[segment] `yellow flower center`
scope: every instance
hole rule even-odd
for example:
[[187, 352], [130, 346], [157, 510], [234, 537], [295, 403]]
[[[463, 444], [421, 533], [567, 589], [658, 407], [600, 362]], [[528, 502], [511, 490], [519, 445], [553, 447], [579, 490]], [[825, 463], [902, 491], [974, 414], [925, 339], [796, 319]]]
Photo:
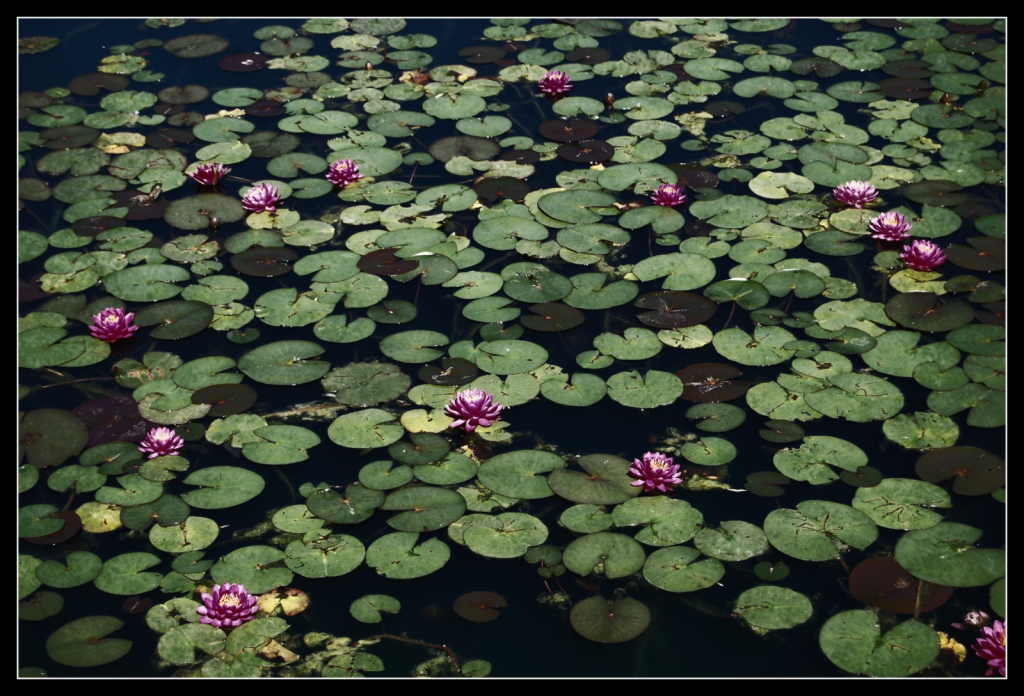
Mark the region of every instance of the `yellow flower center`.
[[109, 315], [103, 319], [107, 324], [115, 324], [119, 322], [119, 318], [115, 315]]
[[228, 606], [239, 606], [239, 600], [236, 595], [230, 594], [232, 595], [222, 595], [220, 600], [219, 605], [223, 607]]

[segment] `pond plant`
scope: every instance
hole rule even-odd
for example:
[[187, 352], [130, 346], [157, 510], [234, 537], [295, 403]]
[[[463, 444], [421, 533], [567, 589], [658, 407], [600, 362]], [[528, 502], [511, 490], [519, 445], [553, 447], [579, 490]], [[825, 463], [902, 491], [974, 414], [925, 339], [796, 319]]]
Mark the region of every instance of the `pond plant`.
[[229, 20], [152, 18], [145, 20], [21, 20], [18, 108], [19, 674], [27, 676], [627, 676], [1005, 676], [1005, 18], [407, 20], [396, 18]]

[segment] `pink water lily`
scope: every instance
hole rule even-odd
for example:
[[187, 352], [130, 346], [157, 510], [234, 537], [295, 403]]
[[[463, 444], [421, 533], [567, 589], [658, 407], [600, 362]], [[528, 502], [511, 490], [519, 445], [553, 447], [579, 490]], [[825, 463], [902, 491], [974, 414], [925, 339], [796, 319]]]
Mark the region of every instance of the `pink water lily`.
[[151, 459], [156, 457], [178, 455], [184, 445], [184, 441], [171, 429], [164, 427], [150, 429], [138, 449], [142, 452], [148, 454], [147, 458]]
[[456, 420], [449, 424], [450, 428], [463, 428], [468, 432], [473, 432], [476, 427], [488, 427], [498, 420], [502, 420], [499, 415], [504, 406], [494, 401], [494, 396], [480, 389], [471, 389], [455, 394], [445, 408], [445, 412]]
[[910, 244], [903, 247], [900, 257], [906, 267], [914, 270], [927, 272], [943, 264], [946, 260], [946, 255], [938, 245], [928, 240], [916, 240]]
[[1005, 660], [1006, 656], [1006, 623], [996, 620], [991, 627], [982, 628], [983, 635], [979, 637], [973, 647], [977, 655], [988, 663], [989, 667], [986, 676], [1006, 676]]
[[868, 226], [872, 233], [872, 238], [892, 242], [901, 241], [910, 236], [908, 232], [912, 228], [912, 224], [907, 221], [904, 215], [892, 211], [883, 213], [871, 221]]
[[630, 484], [637, 487], [643, 486], [646, 493], [656, 489], [665, 492], [673, 490], [673, 486], [681, 483], [682, 479], [679, 475], [680, 465], [673, 465], [674, 459], [658, 452], [646, 452], [641, 459], [635, 459], [629, 473], [637, 479]]
[[539, 89], [547, 94], [554, 95], [569, 92], [572, 88], [570, 75], [562, 71], [549, 71], [538, 82]]
[[877, 190], [873, 185], [865, 181], [852, 181], [843, 184], [837, 187], [833, 191], [833, 196], [840, 202], [857, 209], [862, 209], [866, 203], [873, 201], [877, 196]]
[[277, 208], [277, 204], [280, 200], [280, 196], [278, 188], [272, 184], [262, 183], [255, 186], [251, 187], [242, 199], [242, 204], [245, 209], [254, 212], [275, 212]]
[[344, 187], [363, 177], [359, 172], [359, 167], [353, 160], [347, 159], [343, 159], [332, 162], [325, 177], [333, 184], [340, 187]]
[[217, 628], [226, 627], [236, 627], [254, 618], [259, 609], [257, 596], [250, 594], [242, 584], [234, 584], [226, 583], [222, 585], [214, 585], [210, 593], [201, 593], [201, 599], [203, 604], [197, 607], [196, 612], [200, 615], [199, 622], [212, 625]]
[[197, 166], [194, 171], [188, 174], [193, 180], [202, 185], [207, 186], [214, 186], [231, 170], [219, 163], [205, 163]]
[[686, 195], [681, 186], [671, 184], [662, 184], [654, 193], [651, 197], [652, 202], [656, 205], [670, 207], [678, 206], [684, 203], [686, 199]]
[[133, 325], [134, 313], [126, 313], [123, 308], [108, 308], [103, 310], [98, 314], [93, 316], [93, 326], [89, 327], [90, 332], [93, 337], [110, 343], [131, 337], [134, 332], [138, 330], [138, 326]]

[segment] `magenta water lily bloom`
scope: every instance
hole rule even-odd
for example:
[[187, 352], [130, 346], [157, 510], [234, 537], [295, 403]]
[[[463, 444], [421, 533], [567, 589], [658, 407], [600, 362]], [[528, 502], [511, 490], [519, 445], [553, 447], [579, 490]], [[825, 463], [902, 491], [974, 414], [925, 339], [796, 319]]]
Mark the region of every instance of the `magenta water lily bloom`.
[[242, 584], [234, 584], [226, 583], [222, 585], [214, 585], [210, 593], [201, 593], [202, 604], [196, 608], [201, 623], [210, 624], [217, 628], [226, 627], [236, 627], [254, 618], [259, 609], [257, 603], [258, 597], [249, 593]]
[[215, 186], [230, 170], [222, 164], [218, 163], [212, 164], [199, 164], [192, 173], [188, 174], [193, 180], [202, 185], [207, 186]]
[[340, 187], [344, 187], [363, 177], [359, 172], [359, 167], [353, 160], [345, 159], [332, 162], [325, 177], [333, 184]]
[[278, 188], [272, 184], [262, 183], [249, 189], [249, 190], [242, 199], [242, 204], [245, 209], [254, 212], [275, 212], [277, 204], [280, 200], [280, 196]]
[[670, 207], [678, 206], [684, 203], [686, 199], [686, 195], [682, 187], [672, 184], [662, 184], [654, 193], [651, 197], [652, 202], [656, 205]]
[[170, 456], [179, 454], [184, 445], [184, 441], [171, 429], [164, 427], [150, 429], [138, 449], [142, 452], [148, 454], [148, 459], [163, 456]]
[[569, 92], [572, 88], [570, 76], [562, 71], [550, 71], [540, 79], [538, 84], [541, 91], [553, 95]]
[[910, 244], [903, 247], [900, 257], [907, 268], [919, 271], [930, 271], [946, 262], [946, 255], [937, 244], [927, 240], [916, 240]]
[[877, 196], [877, 191], [875, 187], [868, 182], [862, 181], [853, 181], [842, 184], [833, 190], [833, 196], [840, 202], [855, 208], [860, 209], [867, 203], [873, 201]]
[[880, 240], [894, 242], [903, 240], [910, 236], [908, 233], [912, 226], [906, 219], [904, 215], [894, 212], [886, 212], [881, 214], [869, 223], [869, 228], [872, 232], [872, 237]]
[[445, 412], [450, 416], [456, 419], [448, 427], [453, 428], [462, 428], [471, 433], [479, 426], [486, 427], [501, 419], [499, 414], [503, 409], [502, 405], [494, 401], [494, 396], [480, 389], [471, 389], [455, 394], [445, 408]]
[[979, 637], [973, 647], [977, 655], [988, 663], [989, 668], [985, 676], [1006, 676], [1005, 660], [1006, 648], [1006, 630], [1005, 623], [996, 620], [991, 627], [982, 628], [983, 635]]
[[98, 314], [93, 316], [93, 326], [89, 327], [90, 332], [93, 337], [110, 343], [123, 339], [130, 338], [139, 327], [132, 324], [135, 313], [127, 313], [121, 308], [108, 308], [103, 310]]
[[679, 473], [681, 466], [673, 464], [674, 459], [658, 452], [646, 452], [641, 459], [635, 459], [632, 467], [628, 472], [638, 479], [630, 485], [635, 486], [644, 486], [645, 493], [656, 489], [665, 492], [673, 490], [673, 486], [682, 483]]

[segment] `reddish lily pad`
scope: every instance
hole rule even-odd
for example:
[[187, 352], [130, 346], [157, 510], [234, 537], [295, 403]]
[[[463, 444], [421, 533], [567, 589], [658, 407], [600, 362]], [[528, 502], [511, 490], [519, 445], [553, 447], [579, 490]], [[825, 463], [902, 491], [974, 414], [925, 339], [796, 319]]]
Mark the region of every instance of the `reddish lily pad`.
[[117, 92], [126, 89], [130, 84], [130, 80], [122, 75], [98, 72], [78, 76], [69, 83], [68, 88], [73, 94], [80, 96], [96, 96], [102, 88], [110, 92]]
[[964, 326], [974, 321], [974, 311], [967, 302], [955, 302], [943, 303], [935, 293], [927, 292], [900, 293], [891, 299], [885, 306], [886, 315], [903, 326], [925, 332], [947, 332]]
[[684, 389], [682, 398], [690, 401], [701, 402], [718, 402], [734, 400], [743, 397], [751, 386], [747, 383], [730, 381], [731, 379], [743, 375], [740, 370], [731, 365], [715, 363], [700, 363], [680, 370], [676, 374], [683, 383]]
[[966, 239], [971, 246], [951, 244], [945, 251], [948, 261], [958, 267], [976, 271], [989, 272], [1005, 270], [1005, 241], [989, 237], [975, 237]]
[[67, 510], [65, 511], [57, 511], [47, 516], [50, 518], [56, 518], [63, 519], [64, 523], [62, 527], [54, 533], [42, 536], [34, 537], [24, 537], [22, 540], [33, 544], [45, 546], [54, 546], [69, 540], [78, 534], [82, 528], [82, 520], [75, 511]]
[[429, 154], [436, 160], [445, 163], [458, 156], [464, 156], [475, 161], [487, 161], [496, 156], [500, 151], [500, 146], [492, 140], [482, 137], [467, 135], [458, 135], [440, 139], [431, 144], [428, 149]]
[[88, 429], [87, 447], [94, 447], [100, 444], [119, 441], [140, 442], [149, 427], [139, 414], [137, 402], [129, 395], [119, 395], [87, 401], [70, 411], [83, 422]]
[[50, 149], [59, 150], [65, 150], [80, 147], [88, 144], [99, 138], [100, 130], [83, 125], [71, 125], [69, 126], [61, 126], [47, 129], [39, 133], [39, 137], [44, 141], [43, 146]]
[[640, 322], [646, 325], [661, 329], [689, 327], [704, 323], [713, 317], [718, 306], [715, 302], [699, 295], [680, 291], [662, 291], [642, 295], [634, 303], [635, 307], [651, 310], [637, 316]]
[[480, 180], [473, 188], [481, 202], [488, 205], [492, 205], [503, 200], [521, 201], [530, 190], [530, 185], [521, 180], [509, 177], [488, 177]]
[[207, 415], [211, 417], [222, 417], [241, 413], [247, 410], [256, 402], [258, 397], [257, 393], [251, 386], [244, 384], [220, 384], [202, 388], [194, 392], [191, 397], [191, 403], [196, 404], [213, 404]]
[[903, 186], [900, 191], [903, 196], [909, 200], [923, 205], [938, 206], [958, 206], [968, 200], [968, 194], [962, 192], [963, 187], [954, 182], [941, 179], [923, 181]]
[[540, 134], [552, 141], [568, 143], [593, 139], [600, 129], [600, 124], [595, 121], [575, 119], [564, 120], [559, 118], [543, 122], [539, 128]]
[[[906, 571], [890, 556], [877, 556], [863, 561], [854, 568], [849, 579], [850, 590], [854, 597], [868, 605], [878, 607], [888, 612], [898, 614], [912, 614], [916, 610], [922, 612], [932, 611], [949, 600], [953, 592], [952, 587], [924, 582], [913, 577]], [[918, 583], [923, 583], [920, 589], [920, 597], [918, 597]]]
[[357, 263], [357, 268], [366, 273], [378, 276], [392, 276], [414, 271], [420, 263], [414, 259], [401, 259], [396, 256], [397, 248], [390, 248], [373, 251], [361, 257]]
[[455, 601], [453, 608], [458, 615], [470, 621], [481, 623], [493, 621], [500, 616], [500, 612], [496, 611], [497, 608], [504, 608], [508, 606], [504, 597], [497, 593], [484, 591], [477, 591], [464, 594]]
[[596, 164], [609, 160], [615, 153], [614, 147], [606, 142], [599, 140], [586, 140], [580, 142], [570, 143], [559, 146], [556, 151], [559, 156], [571, 162], [586, 164]]
[[506, 51], [499, 47], [491, 45], [474, 45], [459, 50], [458, 55], [463, 58], [465, 62], [472, 64], [481, 64], [492, 63], [502, 59], [507, 55]]
[[270, 60], [269, 56], [257, 53], [243, 53], [226, 56], [220, 59], [218, 66], [222, 69], [231, 72], [242, 73], [255, 72], [263, 69], [268, 60]]
[[1003, 486], [1005, 482], [1005, 462], [996, 455], [976, 447], [959, 446], [932, 450], [921, 457], [916, 463], [916, 473], [924, 481], [932, 483], [953, 479], [953, 491], [958, 494], [974, 496], [987, 494]]
[[584, 321], [584, 314], [579, 310], [560, 302], [550, 302], [531, 305], [528, 309], [535, 315], [525, 315], [520, 318], [522, 325], [532, 330], [544, 332], [556, 332], [568, 330], [581, 325]]

